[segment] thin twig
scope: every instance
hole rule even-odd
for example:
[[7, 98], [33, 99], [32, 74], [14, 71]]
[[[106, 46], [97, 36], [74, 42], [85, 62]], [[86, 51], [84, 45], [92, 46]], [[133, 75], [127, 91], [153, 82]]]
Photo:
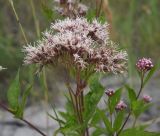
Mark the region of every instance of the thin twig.
[[[43, 136], [48, 136], [45, 134], [35, 126], [29, 122], [25, 119], [21, 118], [17, 118], [19, 119], [27, 124], [28, 124], [28, 126], [36, 131]], [[13, 114], [14, 114], [14, 112], [0, 102], [0, 107], [1, 107], [5, 110]]]
[[27, 124], [33, 129], [37, 131], [37, 132], [43, 136], [48, 136], [45, 134], [32, 124], [26, 120], [24, 119], [19, 119], [21, 120]]

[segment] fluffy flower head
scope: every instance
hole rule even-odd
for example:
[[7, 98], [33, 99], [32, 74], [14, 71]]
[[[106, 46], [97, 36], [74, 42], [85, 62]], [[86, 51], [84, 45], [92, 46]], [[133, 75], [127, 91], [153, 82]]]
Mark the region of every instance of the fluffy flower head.
[[30, 45], [26, 46], [23, 50], [26, 54], [25, 61], [24, 59], [25, 64], [31, 64], [36, 63], [43, 66], [44, 65], [55, 64], [53, 63], [59, 62], [63, 63], [66, 67], [66, 65], [81, 69], [81, 70], [85, 70], [89, 68], [96, 72], [106, 72], [121, 73], [126, 70], [127, 54], [125, 51], [119, 51], [111, 41], [110, 41], [108, 33], [108, 24], [102, 24], [95, 20], [92, 22], [88, 22], [85, 18], [81, 18], [71, 19], [68, 18], [63, 21], [59, 20], [52, 24], [50, 30], [43, 33], [43, 38], [39, 41], [34, 46]]

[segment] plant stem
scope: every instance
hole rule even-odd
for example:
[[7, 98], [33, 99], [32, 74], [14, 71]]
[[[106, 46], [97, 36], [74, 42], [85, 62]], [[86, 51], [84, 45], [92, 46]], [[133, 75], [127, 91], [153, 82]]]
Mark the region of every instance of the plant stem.
[[[140, 89], [137, 95], [136, 100], [138, 99], [143, 89], [144, 83], [144, 74], [142, 71], [141, 76], [141, 82]], [[128, 121], [131, 115], [132, 111], [132, 110], [131, 108], [130, 112], [129, 112], [127, 117], [122, 126], [120, 130], [118, 131], [117, 136], [119, 136], [119, 135], [124, 128]]]
[[119, 131], [118, 133], [117, 131], [117, 136], [119, 136], [119, 135], [124, 128], [130, 117], [131, 113], [131, 111], [130, 111], [127, 117], [120, 130]]
[[132, 127], [135, 127], [137, 119], [138, 118], [135, 118], [133, 123]]
[[[100, 0], [99, 9], [97, 10], [96, 17], [97, 19], [100, 15], [100, 14], [102, 6], [103, 0]], [[98, 1], [97, 4], [99, 3]], [[98, 7], [98, 6], [97, 5], [97, 7]]]
[[[44, 96], [45, 102], [44, 107], [47, 114], [47, 112], [49, 101], [49, 97], [48, 92], [49, 92], [47, 83], [46, 74], [45, 68], [43, 68], [42, 73], [42, 81], [44, 89]], [[48, 116], [46, 113], [46, 123], [47, 133], [48, 135], [49, 127], [49, 123]]]
[[39, 22], [37, 19], [35, 11], [35, 8], [33, 0], [30, 0], [31, 10], [32, 8], [32, 13], [35, 25], [37, 36], [40, 37], [40, 33]]
[[[111, 125], [113, 125], [112, 118], [112, 113], [110, 111], [109, 113]], [[108, 106], [110, 110], [111, 108], [111, 106], [110, 99], [108, 99]]]
[[75, 112], [76, 113], [77, 113], [75, 103], [74, 101], [75, 95], [69, 83], [66, 83], [66, 85], [68, 89], [71, 100], [73, 108], [73, 109]]
[[45, 134], [32, 124], [26, 120], [24, 119], [19, 119], [21, 120], [27, 124], [32, 128], [37, 131], [37, 132], [43, 136], [48, 136]]
[[9, 0], [9, 4], [10, 3], [14, 13], [17, 21], [19, 25], [21, 31], [24, 39], [26, 43], [27, 44], [28, 44], [28, 40], [27, 39], [23, 28], [18, 15], [15, 9], [14, 4], [12, 0]]
[[137, 99], [138, 99], [143, 89], [144, 83], [143, 79], [144, 81], [144, 73], [142, 71], [141, 76], [141, 84], [139, 92], [136, 98]]
[[[22, 118], [17, 118], [19, 119], [27, 124], [28, 126], [36, 131], [43, 136], [48, 136], [45, 134], [35, 126], [26, 120]], [[5, 110], [13, 114], [14, 116], [14, 112], [0, 102], [0, 107], [1, 107]]]

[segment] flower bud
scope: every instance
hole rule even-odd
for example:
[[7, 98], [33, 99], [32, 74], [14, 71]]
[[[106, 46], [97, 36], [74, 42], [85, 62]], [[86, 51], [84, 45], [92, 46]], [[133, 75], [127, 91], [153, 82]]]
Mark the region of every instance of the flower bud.
[[152, 97], [148, 95], [143, 95], [143, 101], [146, 103], [148, 103], [152, 101]]
[[106, 90], [105, 93], [108, 97], [109, 97], [113, 96], [115, 91], [114, 90], [110, 88], [111, 89]]
[[117, 104], [115, 109], [118, 111], [122, 111], [122, 110], [127, 108], [127, 105], [123, 102], [125, 101], [119, 100], [121, 101]]

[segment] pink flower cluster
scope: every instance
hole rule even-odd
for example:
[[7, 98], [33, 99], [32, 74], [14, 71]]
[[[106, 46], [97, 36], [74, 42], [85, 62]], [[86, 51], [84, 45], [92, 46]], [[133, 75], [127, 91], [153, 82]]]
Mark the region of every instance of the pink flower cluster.
[[102, 24], [95, 20], [90, 23], [85, 18], [81, 18], [71, 19], [68, 18], [63, 21], [59, 20], [52, 24], [50, 30], [43, 33], [43, 38], [35, 43], [37, 44], [33, 46], [31, 45], [25, 46], [23, 50], [25, 52], [26, 56], [24, 60], [24, 64], [31, 64], [36, 63], [42, 66], [50, 64], [52, 65], [58, 62], [66, 66], [78, 68], [82, 70], [89, 69], [93, 71], [100, 72], [106, 72], [121, 73], [126, 70], [127, 56], [127, 52], [117, 49], [113, 42], [109, 40], [108, 29], [108, 24]]
[[121, 101], [117, 104], [115, 109], [118, 111], [122, 111], [122, 110], [127, 108], [127, 105], [123, 102], [125, 101], [119, 100]]
[[153, 69], [153, 64], [150, 58], [149, 59], [147, 58], [141, 58], [143, 59], [139, 59], [136, 65], [139, 71], [145, 71], [143, 72], [149, 71], [152, 67]]
[[55, 0], [56, 4], [57, 2], [58, 4], [59, 5], [54, 8], [57, 12], [63, 16], [66, 16], [74, 18], [74, 17], [81, 16], [85, 16], [88, 10], [88, 7], [85, 5], [81, 3], [79, 3], [75, 0]]

